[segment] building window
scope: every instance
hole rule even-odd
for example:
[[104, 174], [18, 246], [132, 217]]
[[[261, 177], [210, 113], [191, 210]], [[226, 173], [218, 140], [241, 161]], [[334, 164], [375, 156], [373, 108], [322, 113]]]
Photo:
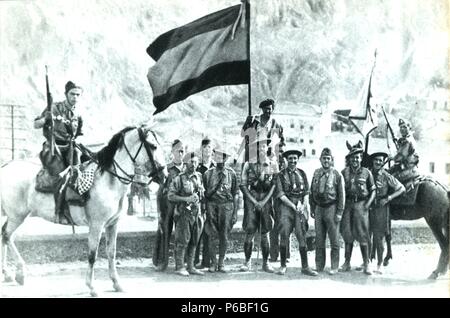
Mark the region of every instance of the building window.
[[313, 131], [314, 127], [312, 126], [310, 126], [310, 130]]
[[295, 142], [298, 140], [295, 138], [290, 137], [289, 139], [288, 137], [288, 141], [291, 142]]
[[302, 152], [303, 152], [303, 156], [306, 157], [306, 149], [303, 149]]
[[450, 174], [450, 163], [446, 163], [446, 174]]
[[434, 173], [435, 171], [435, 163], [433, 162], [431, 162], [429, 163], [430, 173]]
[[295, 128], [295, 124], [293, 123], [291, 123], [290, 126], [290, 128]]
[[312, 149], [312, 154], [313, 156], [316, 155], [316, 150], [314, 149]]
[[300, 128], [302, 131], [304, 129], [304, 125], [301, 125]]
[[310, 144], [313, 144], [313, 140], [311, 138], [309, 141]]
[[304, 143], [304, 139], [302, 137], [300, 140], [300, 143]]

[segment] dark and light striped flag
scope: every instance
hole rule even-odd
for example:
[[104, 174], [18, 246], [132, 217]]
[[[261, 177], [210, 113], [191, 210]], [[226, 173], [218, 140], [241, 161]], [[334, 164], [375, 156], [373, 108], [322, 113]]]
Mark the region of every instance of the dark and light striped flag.
[[172, 104], [182, 100], [193, 94], [215, 86], [227, 85], [248, 84], [250, 80], [250, 66], [248, 46], [250, 9], [247, 0], [240, 5], [236, 5], [203, 17], [190, 23], [162, 34], [147, 48], [147, 53], [157, 62], [150, 68], [147, 76], [154, 95], [153, 102], [156, 108], [155, 114], [164, 110]]

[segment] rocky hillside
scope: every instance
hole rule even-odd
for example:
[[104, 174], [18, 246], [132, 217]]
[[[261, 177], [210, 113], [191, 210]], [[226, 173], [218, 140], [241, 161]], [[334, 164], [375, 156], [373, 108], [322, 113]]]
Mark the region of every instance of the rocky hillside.
[[[421, 98], [430, 87], [448, 87], [448, 3], [444, 0], [366, 0], [266, 0], [252, 1], [251, 24], [252, 97], [254, 113], [261, 98], [271, 97], [280, 102], [303, 102], [322, 105], [341, 100], [351, 100], [355, 98], [373, 63], [373, 53], [376, 48], [378, 53], [373, 82], [373, 93], [377, 100], [394, 104], [406, 96]], [[81, 106], [86, 116], [85, 143], [106, 142], [112, 134], [127, 125], [150, 121], [153, 113], [152, 92], [147, 81], [146, 74], [153, 61], [144, 50], [159, 34], [217, 10], [236, 4], [237, 0], [186, 1], [178, 0], [159, 1], [155, 0], [42, 0], [37, 1], [0, 1], [0, 103], [22, 104], [27, 107], [25, 123], [29, 128], [30, 140], [27, 148], [38, 149], [41, 133], [31, 129], [31, 121], [45, 106], [45, 64], [49, 65], [51, 87], [55, 100], [63, 99], [63, 84], [70, 79], [78, 82], [86, 88]], [[246, 113], [247, 86], [229, 86], [209, 89], [171, 107], [153, 118], [156, 130], [167, 140], [171, 140], [189, 131], [193, 136], [207, 134], [220, 138], [223, 127], [236, 125]]]

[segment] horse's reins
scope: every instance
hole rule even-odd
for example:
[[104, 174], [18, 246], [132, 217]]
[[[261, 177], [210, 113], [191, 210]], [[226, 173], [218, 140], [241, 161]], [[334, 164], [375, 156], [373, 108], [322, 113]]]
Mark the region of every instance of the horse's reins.
[[[130, 159], [132, 160], [133, 164], [137, 161], [135, 160], [144, 146], [150, 161], [153, 167], [155, 167], [155, 171], [148, 176], [150, 179], [147, 185], [151, 183], [155, 175], [161, 171], [165, 167], [157, 168], [154, 160], [153, 155], [150, 148], [150, 143], [146, 140], [144, 132], [142, 128], [138, 128], [138, 132], [141, 143], [135, 155], [133, 157], [124, 141], [123, 144], [125, 149]], [[128, 174], [119, 164], [114, 158], [113, 162], [113, 166], [114, 172], [109, 169], [103, 169], [115, 177], [121, 182], [127, 185], [133, 182], [135, 175]], [[116, 170], [120, 170], [125, 176], [125, 177], [118, 174]], [[92, 160], [98, 164], [98, 161], [89, 154]], [[157, 142], [156, 136], [153, 131], [151, 131]]]

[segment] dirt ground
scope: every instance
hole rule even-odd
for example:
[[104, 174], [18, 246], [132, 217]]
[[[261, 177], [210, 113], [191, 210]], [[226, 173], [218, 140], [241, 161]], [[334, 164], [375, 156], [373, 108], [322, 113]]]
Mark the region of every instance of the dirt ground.
[[[227, 255], [226, 264], [229, 273], [209, 273], [205, 271], [205, 276], [180, 277], [174, 274], [174, 265], [172, 259], [168, 270], [163, 273], [155, 271], [150, 259], [118, 259], [118, 270], [125, 293], [113, 292], [111, 282], [108, 277], [107, 261], [101, 257], [96, 264], [96, 286], [100, 297], [126, 298], [130, 297], [143, 298], [213, 298], [217, 297], [228, 298], [311, 298], [322, 297], [326, 298], [343, 297], [431, 297], [448, 298], [450, 294], [450, 282], [448, 274], [435, 280], [428, 280], [427, 278], [436, 265], [439, 253], [437, 245], [421, 244], [423, 245], [394, 245], [393, 250], [394, 258], [388, 266], [383, 268], [383, 274], [375, 274], [368, 276], [355, 270], [331, 276], [325, 271], [317, 277], [308, 277], [300, 273], [301, 266], [298, 253], [292, 252], [292, 258], [288, 264], [288, 273], [284, 276], [257, 271], [254, 265], [252, 272], [240, 272], [239, 268], [244, 258], [243, 253], [231, 253]], [[57, 297], [71, 298], [89, 297], [88, 288], [83, 284], [87, 266], [86, 262], [72, 262], [28, 265], [25, 286], [19, 286], [14, 282], [2, 284], [1, 293], [2, 297], [36, 297], [40, 298]], [[355, 266], [361, 263], [359, 248], [355, 246], [351, 265]], [[314, 268], [314, 253], [308, 252], [309, 264]], [[253, 263], [256, 263], [256, 252], [253, 253]], [[277, 269], [280, 263], [271, 263]], [[341, 264], [343, 255], [341, 250]], [[372, 264], [373, 270], [376, 264]]]

